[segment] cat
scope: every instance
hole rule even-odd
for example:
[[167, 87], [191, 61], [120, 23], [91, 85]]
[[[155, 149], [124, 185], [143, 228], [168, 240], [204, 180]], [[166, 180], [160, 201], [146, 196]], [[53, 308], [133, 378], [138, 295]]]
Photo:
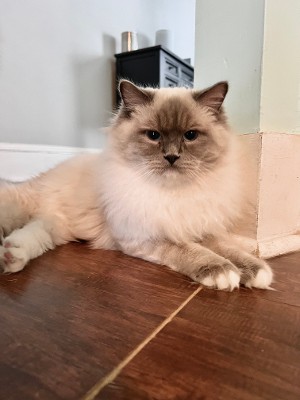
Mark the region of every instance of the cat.
[[109, 128], [107, 149], [102, 153], [77, 156], [26, 182], [15, 184], [3, 181], [0, 187], [0, 231], [2, 235], [2, 244], [0, 248], [0, 267], [5, 274], [22, 270], [28, 261], [59, 245], [79, 239], [88, 241], [93, 248], [120, 250], [129, 255], [167, 266], [210, 288], [231, 291], [241, 285], [265, 289], [270, 288], [274, 274], [266, 262], [252, 254], [235, 242], [233, 233], [236, 225], [245, 212], [245, 177], [242, 173], [240, 147], [236, 135], [231, 132], [223, 108], [223, 102], [228, 90], [228, 82], [220, 82], [204, 90], [181, 88], [145, 88], [137, 86], [126, 80], [121, 80], [119, 89], [122, 100], [121, 105]]

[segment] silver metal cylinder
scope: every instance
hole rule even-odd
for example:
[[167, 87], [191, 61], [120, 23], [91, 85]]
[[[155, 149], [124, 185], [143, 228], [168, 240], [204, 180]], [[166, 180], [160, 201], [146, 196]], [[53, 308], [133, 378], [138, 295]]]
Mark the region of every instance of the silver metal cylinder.
[[126, 52], [136, 50], [138, 49], [138, 45], [137, 34], [136, 32], [125, 31], [127, 32], [122, 32], [122, 52]]

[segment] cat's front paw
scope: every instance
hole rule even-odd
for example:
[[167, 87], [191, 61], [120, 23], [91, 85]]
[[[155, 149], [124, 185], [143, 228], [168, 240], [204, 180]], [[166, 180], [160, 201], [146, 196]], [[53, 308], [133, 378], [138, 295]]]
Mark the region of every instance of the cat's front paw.
[[269, 265], [264, 261], [258, 258], [257, 261], [248, 264], [241, 268], [242, 274], [242, 282], [246, 287], [253, 288], [251, 287], [262, 289], [270, 289], [273, 279], [273, 272]]
[[6, 243], [4, 248], [2, 245], [0, 248], [0, 272], [5, 273], [14, 273], [22, 270], [25, 266], [28, 260], [28, 258], [25, 250], [21, 248], [15, 247], [8, 243]]
[[201, 267], [190, 276], [196, 281], [207, 287], [216, 289], [220, 290], [224, 290], [231, 291], [239, 287], [240, 281], [240, 273], [238, 269], [230, 262], [225, 259], [223, 263], [211, 265]]

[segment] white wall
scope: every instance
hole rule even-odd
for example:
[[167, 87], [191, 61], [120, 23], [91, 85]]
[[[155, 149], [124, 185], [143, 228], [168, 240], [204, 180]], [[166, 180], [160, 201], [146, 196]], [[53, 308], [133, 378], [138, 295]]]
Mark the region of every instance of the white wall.
[[197, 0], [196, 5], [195, 72], [195, 85], [200, 88], [208, 86], [221, 80], [229, 80], [230, 90], [225, 104], [229, 119], [234, 129], [241, 133], [257, 132], [259, 128], [260, 96], [261, 80], [261, 63], [263, 43], [264, 13], [264, 0]]
[[171, 29], [174, 33], [174, 52], [184, 58], [192, 57], [194, 50], [194, 14], [195, 0], [42, 0], [0, 0], [0, 142], [27, 143], [94, 147], [103, 145], [104, 138], [99, 132], [100, 128], [106, 125], [111, 115], [114, 102], [114, 54], [121, 51], [120, 41], [121, 31], [134, 30], [139, 33], [139, 47], [154, 45], [155, 31], [164, 28]]
[[196, 0], [154, 0], [153, 3], [156, 3], [157, 20], [156, 29], [168, 29], [172, 31], [173, 35], [173, 47], [172, 51], [183, 59], [187, 58], [191, 58], [191, 64], [194, 65], [195, 32], [195, 14]]

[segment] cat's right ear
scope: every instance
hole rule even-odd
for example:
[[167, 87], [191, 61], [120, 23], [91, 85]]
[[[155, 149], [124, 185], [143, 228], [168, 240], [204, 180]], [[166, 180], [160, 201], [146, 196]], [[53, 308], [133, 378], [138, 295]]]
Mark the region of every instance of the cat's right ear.
[[146, 90], [142, 88], [138, 87], [131, 82], [127, 80], [121, 80], [119, 86], [119, 91], [124, 105], [128, 111], [132, 111], [136, 106], [140, 105], [144, 105], [152, 101], [153, 97], [153, 94]]

